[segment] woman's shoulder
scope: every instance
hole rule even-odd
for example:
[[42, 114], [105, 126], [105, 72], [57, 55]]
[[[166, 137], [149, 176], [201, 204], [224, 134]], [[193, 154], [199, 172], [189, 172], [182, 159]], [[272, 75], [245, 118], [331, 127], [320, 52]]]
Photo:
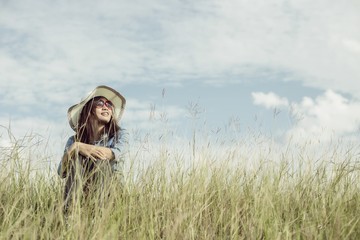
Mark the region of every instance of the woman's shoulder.
[[75, 135], [73, 135], [69, 137], [67, 141], [67, 145], [71, 144], [75, 142]]
[[73, 135], [69, 137], [68, 140], [68, 141], [71, 140], [75, 141], [75, 135]]
[[124, 128], [119, 128], [119, 131], [118, 129], [117, 134], [127, 134], [127, 130]]
[[67, 141], [65, 147], [65, 151], [67, 151], [67, 150], [75, 141], [75, 136], [70, 136]]
[[127, 130], [123, 128], [120, 128], [116, 133], [116, 135], [115, 133], [117, 139], [122, 139], [127, 138], [128, 134]]
[[111, 142], [122, 142], [127, 141], [128, 137], [128, 131], [127, 133], [126, 129], [121, 128], [114, 134], [115, 135], [108, 140]]

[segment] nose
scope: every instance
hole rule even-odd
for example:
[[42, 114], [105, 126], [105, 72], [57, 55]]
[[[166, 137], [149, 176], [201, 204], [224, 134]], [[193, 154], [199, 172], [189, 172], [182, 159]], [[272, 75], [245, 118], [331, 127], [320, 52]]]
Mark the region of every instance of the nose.
[[106, 109], [111, 111], [111, 107], [108, 107], [105, 103], [102, 107], [103, 111], [104, 110]]

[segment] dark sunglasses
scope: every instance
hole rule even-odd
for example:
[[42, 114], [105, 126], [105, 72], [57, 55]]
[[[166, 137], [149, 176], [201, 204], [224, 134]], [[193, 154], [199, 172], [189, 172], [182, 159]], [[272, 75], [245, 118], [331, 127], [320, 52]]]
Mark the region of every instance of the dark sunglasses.
[[101, 108], [105, 106], [104, 105], [109, 109], [113, 109], [113, 107], [114, 107], [112, 102], [110, 101], [105, 101], [101, 99], [96, 101], [95, 100], [95, 105], [97, 108]]

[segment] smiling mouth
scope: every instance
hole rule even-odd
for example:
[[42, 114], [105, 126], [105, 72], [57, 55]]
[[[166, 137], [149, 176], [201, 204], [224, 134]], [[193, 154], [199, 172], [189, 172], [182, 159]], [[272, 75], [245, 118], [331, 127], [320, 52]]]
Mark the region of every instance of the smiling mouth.
[[108, 112], [104, 112], [100, 114], [103, 116], [109, 116], [109, 113]]

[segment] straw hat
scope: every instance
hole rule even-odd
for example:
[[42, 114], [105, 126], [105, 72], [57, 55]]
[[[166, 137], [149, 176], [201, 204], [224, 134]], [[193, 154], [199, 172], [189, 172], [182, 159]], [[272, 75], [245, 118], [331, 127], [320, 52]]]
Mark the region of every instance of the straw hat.
[[80, 114], [85, 104], [90, 100], [95, 97], [99, 97], [100, 96], [104, 97], [113, 103], [114, 107], [113, 115], [117, 120], [118, 121], [120, 120], [124, 110], [126, 102], [125, 98], [118, 92], [115, 90], [109, 87], [105, 86], [102, 85], [97, 87], [92, 91], [90, 92], [86, 98], [85, 98], [79, 103], [72, 106], [68, 109], [68, 117], [69, 123], [72, 129], [75, 131], [79, 120]]

